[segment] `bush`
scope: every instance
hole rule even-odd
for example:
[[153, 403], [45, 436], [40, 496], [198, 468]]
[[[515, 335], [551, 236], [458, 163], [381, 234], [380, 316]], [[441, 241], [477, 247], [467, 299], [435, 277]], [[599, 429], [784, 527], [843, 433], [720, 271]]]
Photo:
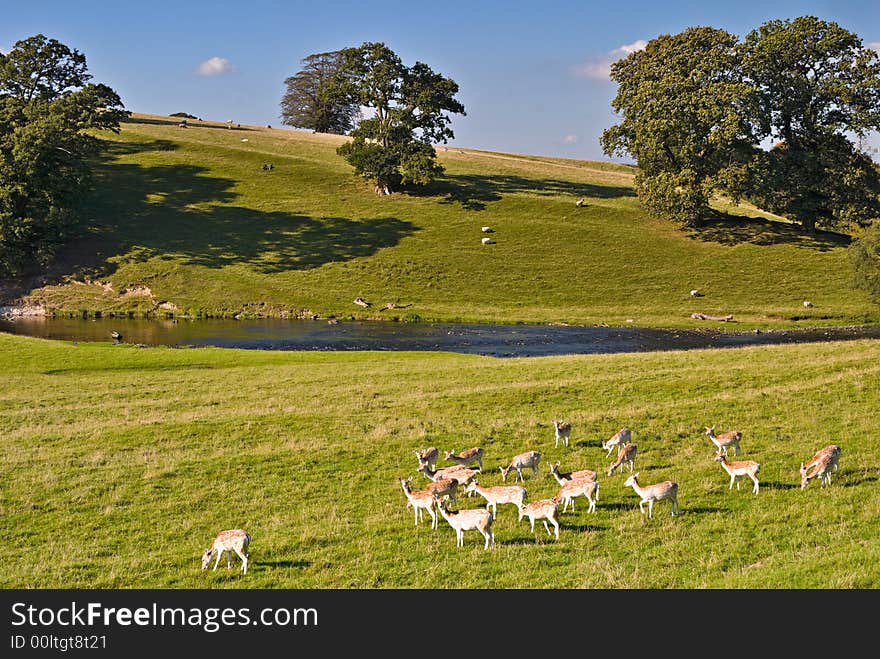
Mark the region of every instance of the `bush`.
[[196, 119], [198, 118], [194, 115], [183, 112], [179, 112], [168, 115], [171, 117], [183, 118], [192, 119]]

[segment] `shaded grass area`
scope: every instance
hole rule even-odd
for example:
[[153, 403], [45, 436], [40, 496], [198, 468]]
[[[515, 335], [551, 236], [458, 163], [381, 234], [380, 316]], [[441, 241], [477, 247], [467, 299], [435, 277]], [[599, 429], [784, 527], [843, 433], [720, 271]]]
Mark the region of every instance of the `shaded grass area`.
[[[448, 149], [437, 152], [447, 174], [430, 186], [380, 198], [334, 152], [344, 137], [248, 126], [233, 130], [218, 122], [193, 122], [184, 130], [166, 118], [137, 115], [123, 124], [121, 134], [107, 133], [108, 150], [97, 168], [97, 189], [87, 207], [88, 235], [62, 257], [50, 283], [34, 290], [32, 300], [60, 313], [156, 312], [157, 302], [170, 302], [182, 316], [311, 315], [370, 318], [388, 301], [408, 305], [409, 319], [487, 322], [522, 322], [697, 327], [691, 313], [735, 316], [740, 328], [860, 324], [880, 321], [880, 310], [851, 286], [845, 236], [825, 233], [811, 238], [759, 210], [720, 203], [719, 216], [698, 233], [682, 231], [643, 213], [632, 187], [632, 168], [618, 165]], [[106, 287], [70, 284], [69, 278], [98, 280], [116, 290], [148, 286], [154, 298], [143, 301], [111, 294]], [[481, 226], [493, 227], [495, 245], [481, 245]], [[372, 301], [372, 311], [351, 304], [357, 296]], [[706, 294], [696, 301], [687, 294], [696, 287]], [[805, 311], [805, 298], [815, 306]]]
[[[440, 353], [307, 353], [157, 348], [52, 342], [0, 334], [0, 420], [5, 428], [0, 473], [2, 587], [445, 588], [875, 588], [880, 586], [880, 499], [876, 495], [880, 444], [873, 426], [880, 399], [880, 343], [871, 341], [656, 354], [501, 360]], [[510, 505], [499, 507], [494, 550], [483, 551], [482, 539], [468, 532], [462, 549], [442, 518], [437, 531], [415, 523], [396, 478], [411, 476], [424, 484], [412, 451], [431, 445], [456, 452], [477, 444], [485, 448], [483, 485], [501, 484], [498, 468], [524, 449], [542, 451], [541, 475], [525, 482], [531, 500], [550, 496], [558, 490], [546, 467], [559, 459], [562, 471], [587, 467], [600, 471], [601, 497], [593, 515], [579, 499], [576, 511], [562, 515], [560, 541], [549, 540], [539, 522], [534, 536]], [[680, 483], [681, 517], [672, 518], [666, 503], [656, 505], [652, 521], [640, 515], [634, 491], [623, 487], [624, 474], [603, 475], [610, 461], [598, 444], [626, 424], [640, 449], [635, 463], [643, 484], [672, 479]], [[761, 492], [731, 490], [702, 429], [707, 425], [743, 431], [743, 458], [761, 461]], [[249, 573], [200, 571], [199, 556], [219, 529], [245, 527], [253, 536]], [[830, 487], [799, 488], [798, 465], [830, 442], [843, 446], [840, 468]], [[572, 421], [572, 447], [554, 449], [553, 418]], [[460, 497], [461, 507], [477, 507], [481, 500]]]

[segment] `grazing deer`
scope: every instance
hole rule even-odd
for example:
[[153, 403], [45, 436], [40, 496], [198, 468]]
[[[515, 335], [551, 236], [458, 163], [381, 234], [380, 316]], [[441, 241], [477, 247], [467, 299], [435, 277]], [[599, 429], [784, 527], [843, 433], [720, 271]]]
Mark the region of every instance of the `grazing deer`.
[[463, 547], [464, 530], [477, 530], [485, 537], [484, 549], [488, 549], [490, 544], [494, 545], [494, 534], [491, 528], [494, 519], [489, 510], [481, 509], [474, 509], [455, 511], [449, 511], [442, 500], [435, 497], [435, 502], [441, 514], [456, 533], [458, 547]]
[[560, 489], [555, 498], [564, 502], [562, 513], [565, 513], [570, 502], [573, 512], [575, 508], [575, 500], [578, 496], [582, 496], [586, 497], [589, 503], [588, 512], [595, 512], [596, 502], [598, 498], [599, 484], [596, 480], [581, 479], [566, 482]]
[[482, 474], [483, 466], [482, 460], [484, 451], [482, 447], [474, 447], [465, 450], [457, 454], [449, 451], [445, 451], [445, 460], [450, 461], [462, 466], [468, 466], [474, 463], [478, 465], [480, 471]]
[[202, 570], [206, 569], [212, 556], [216, 556], [213, 569], [215, 572], [223, 552], [227, 552], [227, 568], [231, 568], [231, 558], [233, 550], [241, 558], [242, 562], [241, 571], [246, 575], [248, 562], [248, 548], [251, 541], [251, 536], [243, 530], [239, 529], [221, 531], [215, 538], [211, 547], [202, 554]]
[[555, 447], [557, 447], [561, 439], [565, 447], [568, 447], [571, 433], [571, 423], [554, 419], [553, 422], [555, 430]]
[[538, 472], [538, 466], [541, 456], [540, 452], [536, 451], [529, 451], [515, 456], [507, 467], [500, 467], [503, 481], [506, 481], [506, 477], [511, 469], [516, 469], [518, 481], [524, 481], [522, 470], [526, 468], [531, 468], [533, 472], [533, 476], [537, 476]]
[[628, 443], [619, 449], [617, 458], [610, 466], [606, 475], [611, 476], [619, 466], [623, 472], [623, 467], [620, 465], [628, 464], [631, 472], [634, 470], [634, 461], [637, 451], [637, 445], [632, 443]]
[[666, 481], [642, 487], [638, 483], [639, 472], [630, 475], [625, 482], [623, 486], [631, 486], [641, 499], [639, 503], [640, 512], [644, 513], [643, 504], [648, 502], [648, 511], [649, 519], [652, 518], [652, 510], [654, 502], [664, 500], [670, 500], [672, 511], [672, 516], [675, 516], [678, 509], [677, 495], [678, 491], [678, 484], [673, 481]]
[[551, 534], [547, 521], [554, 525], [555, 533], [555, 538], [559, 540], [559, 524], [557, 519], [558, 513], [559, 500], [555, 498], [545, 499], [532, 502], [519, 507], [519, 522], [525, 517], [529, 518], [531, 526], [531, 531], [534, 535], [536, 520], [541, 520], [549, 537]]
[[434, 498], [435, 494], [430, 490], [412, 491], [410, 484], [412, 477], [405, 479], [398, 479], [408, 500], [407, 507], [413, 507], [416, 527], [422, 518], [422, 511], [426, 509], [432, 518], [431, 529], [437, 528], [437, 517], [434, 511]]
[[729, 489], [732, 489], [735, 481], [738, 491], [740, 488], [740, 480], [742, 476], [748, 476], [754, 482], [753, 493], [757, 496], [759, 489], [759, 482], [757, 478], [757, 474], [760, 469], [760, 463], [751, 460], [745, 461], [727, 462], [726, 457], [720, 449], [715, 457], [715, 461], [719, 461], [724, 469], [731, 477]]
[[415, 454], [420, 464], [425, 463], [429, 465], [431, 469], [436, 469], [436, 464], [439, 454], [439, 450], [435, 447], [430, 447], [430, 448], [415, 451]]
[[558, 462], [551, 464], [549, 468], [551, 473], [560, 486], [564, 486], [569, 481], [582, 479], [593, 480], [597, 480], [597, 472], [587, 469], [570, 472], [559, 472], [559, 468], [560, 462]]
[[607, 451], [606, 457], [610, 456], [614, 448], [618, 446], [618, 449], [631, 441], [631, 429], [624, 427], [616, 433], [609, 439], [606, 441], [602, 442], [602, 449]]
[[520, 486], [497, 486], [485, 488], [479, 485], [478, 481], [474, 479], [466, 486], [465, 491], [470, 494], [476, 493], [482, 496], [487, 502], [487, 509], [492, 508], [493, 518], [497, 517], [497, 506], [500, 504], [513, 504], [520, 508], [523, 504], [527, 495], [526, 489]]
[[451, 500], [453, 504], [457, 506], [456, 494], [459, 484], [455, 479], [448, 478], [444, 479], [439, 479], [428, 484], [424, 490], [431, 493], [439, 498], [440, 497], [448, 496]]
[[836, 445], [829, 445], [818, 451], [807, 464], [801, 463], [800, 469], [801, 481], [801, 489], [805, 489], [812, 478], [819, 477], [821, 485], [831, 485], [831, 472], [839, 470], [839, 459], [841, 451], [840, 447]]
[[715, 446], [718, 451], [722, 451], [725, 456], [727, 456], [727, 447], [734, 446], [734, 456], [740, 455], [740, 447], [739, 443], [743, 434], [739, 431], [729, 431], [716, 436], [715, 433], [715, 426], [711, 427], [705, 427], [705, 433]]
[[469, 468], [457, 465], [454, 467], [444, 468], [437, 470], [432, 470], [427, 464], [422, 463], [417, 470], [422, 472], [432, 481], [436, 481], [442, 479], [453, 479], [463, 486], [467, 485], [475, 476], [479, 472]]

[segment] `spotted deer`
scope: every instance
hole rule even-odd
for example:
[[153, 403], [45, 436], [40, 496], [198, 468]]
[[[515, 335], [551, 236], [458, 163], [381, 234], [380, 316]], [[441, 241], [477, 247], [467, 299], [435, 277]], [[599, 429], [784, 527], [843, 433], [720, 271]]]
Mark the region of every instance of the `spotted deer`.
[[246, 575], [248, 563], [248, 548], [251, 541], [251, 536], [243, 530], [239, 529], [223, 530], [216, 536], [211, 547], [205, 550], [202, 556], [202, 570], [206, 569], [212, 556], [216, 556], [213, 569], [215, 572], [223, 552], [227, 552], [227, 568], [231, 568], [231, 558], [233, 551], [242, 559], [241, 571]]
[[424, 490], [431, 493], [439, 498], [446, 496], [457, 506], [456, 494], [459, 484], [455, 479], [447, 478], [445, 479], [439, 479], [428, 484]]
[[552, 535], [547, 523], [548, 521], [554, 526], [556, 541], [559, 537], [558, 508], [560, 501], [554, 497], [550, 499], [544, 499], [532, 502], [519, 507], [519, 522], [525, 517], [529, 518], [531, 527], [531, 531], [534, 535], [536, 520], [541, 520], [549, 536]]
[[653, 505], [656, 501], [669, 500], [671, 504], [672, 512], [672, 516], [675, 516], [678, 509], [677, 495], [678, 493], [678, 484], [673, 481], [666, 481], [650, 485], [643, 487], [639, 485], [638, 480], [639, 473], [635, 472], [628, 477], [623, 486], [631, 486], [640, 498], [639, 506], [641, 514], [644, 514], [644, 504], [648, 502], [648, 515], [650, 520], [652, 516]]
[[492, 508], [493, 518], [497, 516], [497, 506], [500, 504], [514, 504], [518, 508], [522, 506], [527, 496], [527, 490], [520, 486], [496, 486], [485, 488], [481, 486], [475, 478], [466, 486], [465, 491], [469, 493], [476, 493], [483, 497], [487, 502], [487, 509]]
[[450, 461], [462, 466], [468, 466], [475, 463], [477, 464], [480, 472], [484, 469], [482, 460], [484, 452], [483, 447], [473, 447], [456, 454], [450, 451], [445, 451], [445, 460]]
[[431, 469], [435, 469], [439, 453], [438, 447], [430, 447], [423, 450], [417, 450], [414, 452], [419, 462], [419, 465], [425, 463], [429, 465]]
[[715, 435], [715, 426], [710, 427], [705, 427], [705, 433], [715, 446], [718, 451], [722, 451], [725, 456], [727, 456], [727, 449], [732, 446], [734, 449], [734, 456], [740, 455], [740, 441], [743, 434], [739, 431], [731, 431], [723, 433], [720, 435]]
[[559, 484], [561, 487], [569, 481], [582, 479], [593, 480], [597, 480], [597, 474], [595, 471], [587, 469], [579, 470], [571, 472], [560, 472], [559, 469], [560, 462], [558, 461], [550, 465], [550, 473]]
[[500, 467], [503, 481], [506, 481], [506, 477], [511, 469], [515, 469], [517, 473], [517, 480], [524, 481], [522, 470], [527, 468], [531, 468], [534, 476], [538, 475], [538, 466], [541, 456], [540, 452], [536, 451], [529, 451], [518, 455], [513, 458], [507, 467]]
[[419, 466], [418, 470], [425, 474], [430, 480], [435, 481], [450, 478], [456, 480], [460, 485], [465, 486], [475, 477], [478, 472], [476, 470], [458, 465], [451, 467], [433, 470], [424, 463]]
[[753, 493], [757, 496], [759, 489], [759, 482], [757, 478], [757, 474], [760, 469], [760, 463], [751, 460], [743, 461], [727, 462], [726, 457], [720, 449], [715, 457], [715, 461], [719, 462], [723, 468], [730, 476], [730, 490], [736, 482], [737, 491], [740, 489], [740, 480], [743, 476], [747, 476], [754, 482]]
[[617, 447], [618, 449], [631, 441], [631, 430], [625, 426], [606, 441], [602, 442], [601, 448], [607, 451], [606, 457], [610, 456], [614, 448]]
[[563, 508], [562, 513], [566, 512], [570, 503], [573, 512], [575, 508], [575, 499], [580, 496], [584, 496], [589, 502], [588, 512], [595, 512], [596, 502], [598, 498], [599, 484], [596, 480], [582, 479], [565, 482], [560, 489], [555, 498], [563, 502]]
[[488, 509], [474, 509], [455, 511], [449, 511], [442, 500], [435, 498], [435, 503], [440, 513], [456, 533], [458, 547], [463, 547], [464, 530], [477, 530], [485, 539], [484, 549], [488, 549], [490, 545], [494, 545], [494, 534], [491, 528], [494, 518]]
[[839, 459], [841, 452], [841, 448], [836, 445], [829, 445], [818, 451], [808, 463], [801, 463], [800, 469], [801, 481], [801, 489], [805, 489], [811, 479], [818, 477], [821, 485], [831, 485], [831, 472], [839, 470]]
[[410, 485], [412, 477], [405, 479], [398, 479], [403, 489], [405, 495], [408, 501], [407, 506], [414, 508], [415, 522], [416, 527], [422, 518], [422, 511], [425, 510], [430, 514], [432, 522], [431, 529], [437, 528], [437, 517], [434, 511], [434, 500], [435, 494], [429, 490], [413, 491]]
[[553, 422], [555, 430], [555, 447], [558, 448], [559, 442], [562, 441], [564, 446], [568, 448], [571, 432], [571, 423], [560, 420], [555, 420], [554, 418]]
[[622, 465], [628, 464], [631, 472], [634, 470], [634, 461], [637, 451], [637, 444], [629, 443], [619, 449], [617, 458], [609, 467], [607, 475], [611, 476], [617, 468], [621, 468], [621, 472], [624, 468]]

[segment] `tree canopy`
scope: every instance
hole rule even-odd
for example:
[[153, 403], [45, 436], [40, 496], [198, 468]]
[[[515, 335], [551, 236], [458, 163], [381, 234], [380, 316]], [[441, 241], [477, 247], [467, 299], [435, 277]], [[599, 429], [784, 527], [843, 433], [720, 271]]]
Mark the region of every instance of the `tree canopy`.
[[388, 194], [399, 186], [407, 184], [425, 185], [444, 171], [437, 161], [433, 144], [454, 138], [448, 113], [465, 114], [464, 106], [454, 98], [459, 88], [454, 81], [435, 72], [426, 64], [417, 61], [412, 67], [405, 66], [397, 55], [384, 44], [367, 42], [358, 47], [343, 49], [340, 54], [340, 73], [332, 95], [336, 100], [368, 108], [373, 115], [363, 119], [351, 133], [353, 140], [336, 149], [355, 170], [358, 175], [374, 182], [377, 194]]
[[18, 275], [30, 265], [47, 262], [75, 229], [76, 212], [91, 183], [89, 159], [100, 151], [100, 140], [88, 132], [92, 128], [118, 131], [119, 120], [127, 114], [117, 93], [105, 84], [91, 84], [84, 55], [54, 39], [38, 34], [16, 43], [10, 53], [0, 56], [0, 276]]
[[346, 134], [353, 128], [360, 109], [356, 103], [347, 102], [336, 94], [335, 84], [339, 81], [340, 51], [311, 54], [302, 60], [303, 67], [299, 72], [285, 80], [286, 89], [281, 102], [281, 113], [282, 123], [293, 127], [312, 130], [319, 133]]
[[880, 128], [880, 57], [856, 35], [831, 22], [807, 15], [791, 20], [773, 20], [750, 32], [743, 41], [724, 31], [706, 27], [689, 28], [678, 35], [662, 35], [612, 66], [612, 79], [620, 84], [612, 106], [623, 120], [605, 131], [600, 142], [608, 155], [631, 154], [641, 169], [636, 181], [638, 195], [648, 209], [664, 217], [694, 225], [710, 213], [711, 195], [720, 191], [736, 199], [745, 196], [764, 209], [788, 217], [812, 232], [818, 222], [831, 226], [849, 223], [864, 224], [880, 215], [880, 175], [868, 155], [851, 139]]

